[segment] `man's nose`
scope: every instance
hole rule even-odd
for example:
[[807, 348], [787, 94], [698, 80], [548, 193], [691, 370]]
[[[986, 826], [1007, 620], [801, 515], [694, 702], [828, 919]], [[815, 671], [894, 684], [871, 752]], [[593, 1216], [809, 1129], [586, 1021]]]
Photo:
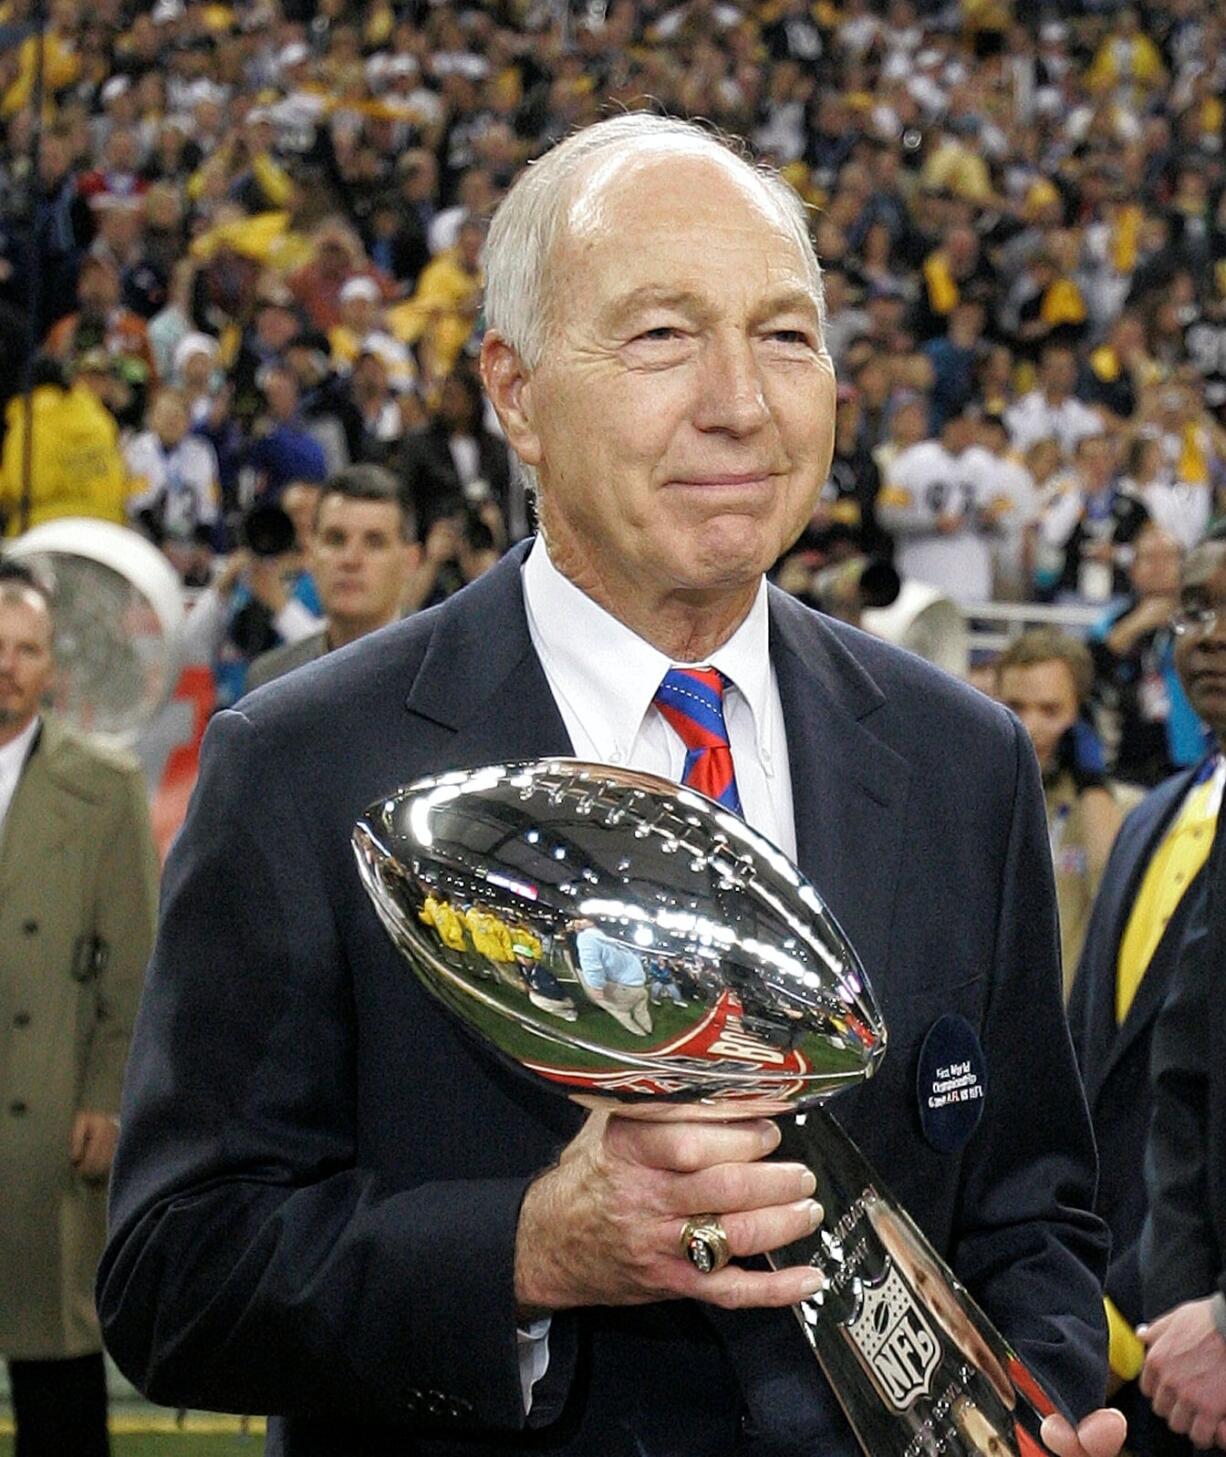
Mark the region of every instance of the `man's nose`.
[[695, 424], [702, 430], [723, 431], [738, 437], [748, 435], [761, 428], [770, 418], [760, 363], [755, 353], [753, 341], [740, 334], [729, 331], [712, 335], [704, 344], [701, 356], [701, 391], [695, 416]]

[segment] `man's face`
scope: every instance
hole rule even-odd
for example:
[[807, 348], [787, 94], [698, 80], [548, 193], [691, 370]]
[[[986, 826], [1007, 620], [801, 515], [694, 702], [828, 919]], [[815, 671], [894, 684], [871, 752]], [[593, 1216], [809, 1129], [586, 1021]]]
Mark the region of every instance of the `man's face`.
[[1062, 660], [1054, 659], [1050, 661], [1006, 668], [1000, 677], [999, 694], [1001, 701], [1017, 715], [1030, 737], [1042, 770], [1046, 772], [1052, 769], [1060, 739], [1076, 720], [1078, 712], [1077, 694], [1072, 672]]
[[181, 401], [173, 395], [164, 394], [157, 397], [150, 411], [149, 424], [166, 447], [174, 447], [183, 439], [187, 432], [190, 423], [188, 415]]
[[669, 150], [603, 164], [578, 185], [569, 226], [549, 262], [554, 313], [543, 360], [525, 379], [511, 442], [540, 475], [545, 537], [569, 574], [596, 596], [728, 593], [755, 581], [798, 536], [826, 477], [832, 453], [835, 386], [833, 368], [819, 337], [812, 286], [801, 251], [769, 197], [730, 163], [695, 151]]
[[0, 729], [19, 732], [36, 714], [51, 682], [54, 669], [51, 620], [41, 599], [35, 592], [5, 587], [0, 593]]
[[1134, 591], [1141, 597], [1175, 597], [1179, 588], [1182, 551], [1178, 542], [1161, 528], [1151, 526], [1142, 532], [1136, 542], [1130, 576]]
[[1193, 708], [1214, 732], [1220, 743], [1226, 743], [1226, 543], [1215, 542], [1199, 547], [1191, 553], [1185, 566], [1180, 593], [1180, 608], [1215, 608], [1219, 616], [1211, 632], [1194, 629], [1176, 636], [1174, 655], [1176, 667]]
[[118, 278], [109, 268], [92, 261], [81, 269], [78, 284], [78, 298], [83, 308], [104, 311], [113, 308], [117, 301], [119, 293]]
[[311, 546], [312, 569], [327, 617], [346, 623], [368, 623], [373, 627], [391, 621], [398, 613], [408, 575], [417, 558], [418, 546], [404, 542], [401, 535], [401, 511], [393, 502], [356, 500], [337, 495], [326, 495], [321, 502]]
[[1040, 374], [1042, 383], [1045, 389], [1054, 395], [1065, 395], [1071, 393], [1076, 379], [1076, 358], [1071, 352], [1064, 350], [1051, 350], [1044, 355], [1041, 363]]

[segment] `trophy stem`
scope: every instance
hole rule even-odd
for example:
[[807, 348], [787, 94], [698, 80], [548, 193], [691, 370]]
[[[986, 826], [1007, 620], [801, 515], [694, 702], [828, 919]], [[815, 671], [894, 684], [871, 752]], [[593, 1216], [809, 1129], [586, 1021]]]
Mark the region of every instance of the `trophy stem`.
[[1056, 1407], [907, 1214], [898, 1205], [863, 1155], [830, 1114], [819, 1108], [779, 1122], [783, 1136], [776, 1158], [803, 1162], [814, 1172], [826, 1219], [815, 1234], [773, 1252], [769, 1260], [775, 1268], [809, 1262], [826, 1275], [824, 1290], [794, 1308], [797, 1319], [867, 1457], [1042, 1457], [1050, 1451], [1039, 1438], [1040, 1422]]

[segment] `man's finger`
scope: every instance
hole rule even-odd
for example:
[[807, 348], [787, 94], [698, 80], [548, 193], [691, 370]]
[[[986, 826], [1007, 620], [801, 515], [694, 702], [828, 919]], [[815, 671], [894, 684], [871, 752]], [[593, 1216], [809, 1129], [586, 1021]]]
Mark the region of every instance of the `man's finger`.
[[650, 1167], [688, 1174], [718, 1164], [746, 1162], [762, 1159], [777, 1148], [781, 1135], [776, 1125], [768, 1120], [745, 1120], [726, 1123], [690, 1121], [654, 1121], [611, 1117], [605, 1135], [611, 1149], [620, 1157]]
[[74, 1166], [79, 1163], [84, 1153], [87, 1139], [88, 1124], [85, 1118], [78, 1114], [74, 1119], [70, 1133], [70, 1160]]
[[821, 1206], [811, 1199], [802, 1199], [787, 1205], [723, 1215], [719, 1220], [727, 1236], [731, 1255], [737, 1259], [766, 1253], [806, 1237], [819, 1226], [822, 1215]]
[[730, 1265], [718, 1273], [705, 1275], [695, 1271], [679, 1294], [727, 1309], [754, 1308], [779, 1308], [797, 1304], [815, 1294], [823, 1282], [820, 1271], [804, 1266], [777, 1271], [761, 1271]]
[[1091, 1413], [1079, 1423], [1076, 1436], [1087, 1457], [1115, 1457], [1121, 1450], [1127, 1435], [1127, 1422], [1122, 1412], [1112, 1408], [1104, 1408]]
[[1125, 1440], [1127, 1425], [1122, 1413], [1112, 1408], [1106, 1408], [1090, 1413], [1075, 1430], [1065, 1417], [1057, 1412], [1044, 1419], [1040, 1431], [1043, 1442], [1058, 1457], [1117, 1457]]
[[817, 1179], [804, 1165], [795, 1163], [771, 1162], [725, 1164], [673, 1179], [668, 1188], [673, 1212], [686, 1217], [696, 1212], [725, 1214], [786, 1204], [814, 1195]]
[[1183, 1399], [1177, 1399], [1170, 1405], [1165, 1420], [1172, 1431], [1181, 1434], [1188, 1434], [1198, 1413], [1195, 1407], [1189, 1402]]
[[1214, 1444], [1214, 1440], [1218, 1423], [1215, 1417], [1198, 1413], [1192, 1422], [1188, 1434], [1189, 1438], [1195, 1448], [1202, 1450], [1209, 1450]]

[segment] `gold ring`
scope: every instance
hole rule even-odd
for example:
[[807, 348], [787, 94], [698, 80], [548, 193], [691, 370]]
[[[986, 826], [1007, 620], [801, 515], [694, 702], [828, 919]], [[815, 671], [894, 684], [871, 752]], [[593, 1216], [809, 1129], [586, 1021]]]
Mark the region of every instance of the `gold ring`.
[[706, 1214], [692, 1217], [685, 1222], [681, 1234], [680, 1243], [682, 1252], [694, 1267], [704, 1274], [713, 1273], [723, 1268], [730, 1260], [730, 1249], [728, 1236], [717, 1215]]

